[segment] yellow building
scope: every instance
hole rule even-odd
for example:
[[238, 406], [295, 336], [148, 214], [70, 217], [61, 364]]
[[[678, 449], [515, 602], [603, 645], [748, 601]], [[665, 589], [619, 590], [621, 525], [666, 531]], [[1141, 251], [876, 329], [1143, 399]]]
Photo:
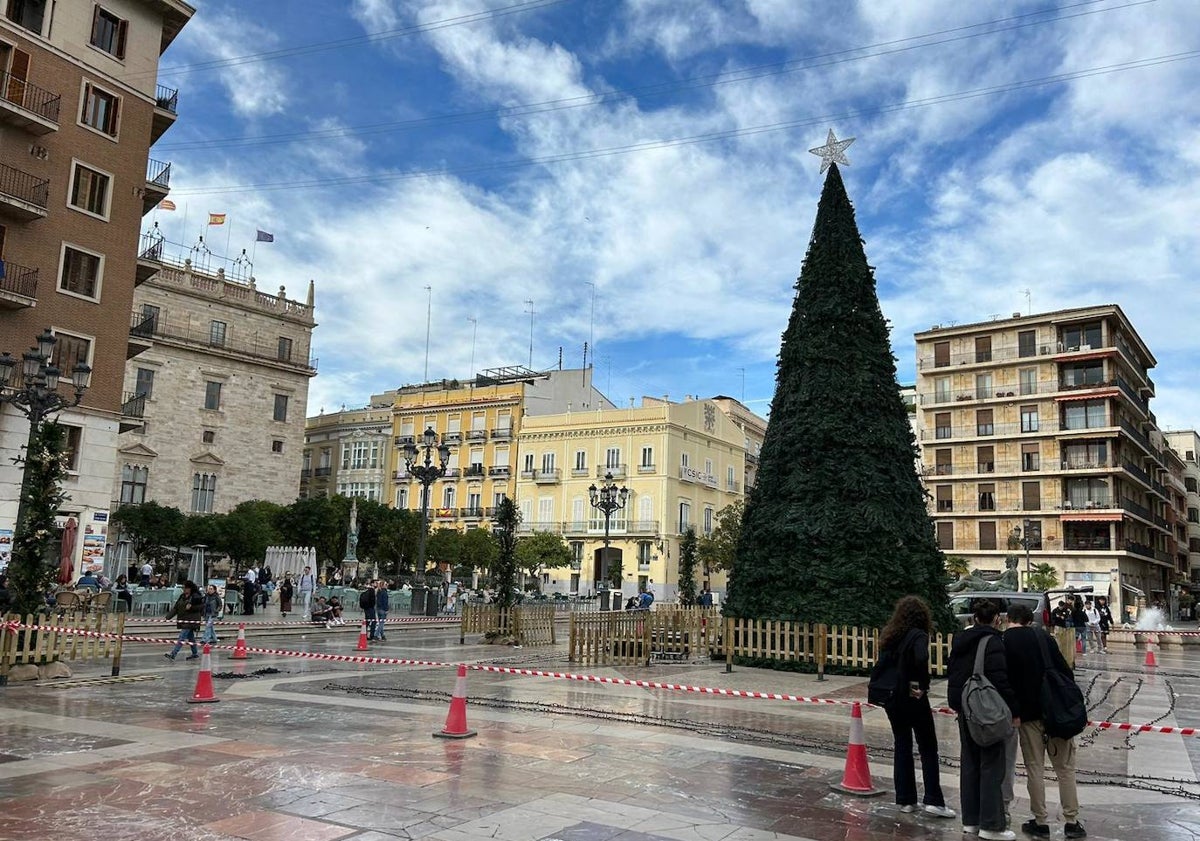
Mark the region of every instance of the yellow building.
[[488, 527], [496, 506], [504, 496], [514, 496], [517, 436], [526, 418], [566, 411], [589, 411], [612, 409], [613, 405], [592, 386], [592, 369], [536, 372], [518, 366], [484, 371], [471, 381], [446, 380], [398, 388], [393, 403], [388, 499], [397, 508], [421, 510], [421, 486], [409, 475], [403, 447], [419, 441], [424, 430], [432, 428], [451, 449], [446, 474], [430, 487], [429, 512], [430, 529]]
[[[629, 490], [625, 507], [609, 518], [610, 559], [619, 559], [623, 576], [622, 589], [627, 595], [644, 585], [661, 601], [676, 598], [680, 535], [691, 525], [700, 537], [714, 530], [717, 512], [744, 496], [747, 475], [753, 477], [766, 423], [732, 398], [719, 397], [710, 400], [690, 399], [678, 403], [645, 397], [640, 408], [579, 411], [525, 418], [518, 434], [519, 469], [515, 498], [522, 516], [520, 532], [544, 531], [562, 535], [574, 554], [573, 567], [542, 572], [542, 588], [546, 593], [593, 593], [605, 572], [601, 561], [606, 519], [589, 501], [589, 486], [604, 484], [607, 475]], [[704, 573], [697, 567], [695, 576], [698, 590]], [[722, 577], [713, 580], [714, 590], [721, 592]]]
[[306, 419], [299, 497], [303, 498], [339, 495], [389, 502], [388, 479], [392, 422], [392, 404], [395, 392], [372, 396], [371, 406], [314, 416]]

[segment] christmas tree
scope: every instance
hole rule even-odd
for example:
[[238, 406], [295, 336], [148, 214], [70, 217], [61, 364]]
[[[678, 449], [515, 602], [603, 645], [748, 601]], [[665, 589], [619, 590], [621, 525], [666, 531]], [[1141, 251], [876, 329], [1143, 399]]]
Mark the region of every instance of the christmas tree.
[[[916, 467], [916, 446], [899, 389], [888, 333], [852, 207], [836, 164], [827, 159], [828, 170], [807, 254], [797, 284], [792, 313], [782, 341], [769, 424], [761, 452], [757, 484], [749, 495], [725, 613], [745, 618], [772, 618], [872, 627], [882, 627], [899, 597], [913, 593], [928, 599], [938, 622], [952, 621], [947, 608], [946, 575]], [[833, 143], [835, 161], [849, 141]]]

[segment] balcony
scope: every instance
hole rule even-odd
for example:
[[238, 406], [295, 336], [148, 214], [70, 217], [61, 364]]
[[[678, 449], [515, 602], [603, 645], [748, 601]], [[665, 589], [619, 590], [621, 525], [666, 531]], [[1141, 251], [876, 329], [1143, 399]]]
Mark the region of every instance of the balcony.
[[734, 493], [740, 492], [741, 486], [739, 482], [735, 480], [727, 480], [726, 485], [726, 491]]
[[485, 509], [476, 507], [477, 508], [463, 508], [459, 510], [459, 514], [460, 518], [468, 520], [478, 520], [483, 518]]
[[157, 321], [157, 316], [149, 315], [136, 311], [132, 313], [127, 343], [126, 359], [130, 359], [154, 346], [152, 339]]
[[325, 467], [319, 467], [313, 470], [313, 474], [314, 478], [326, 478], [331, 476], [332, 468], [327, 466]]
[[461, 444], [463, 437], [462, 431], [448, 431], [442, 435], [441, 443], [448, 445], [457, 445]]
[[170, 190], [171, 163], [148, 159], [147, 170], [143, 196], [143, 215], [148, 213], [164, 199], [166, 198]]
[[512, 436], [512, 432], [511, 427], [501, 427], [491, 429], [491, 436], [492, 440], [510, 440]]
[[400, 469], [402, 470], [397, 470], [392, 473], [392, 481], [397, 482], [407, 482], [411, 480], [411, 475], [407, 469]]
[[394, 446], [401, 449], [402, 447], [415, 444], [415, 437], [411, 434], [407, 435], [394, 436]]
[[527, 469], [520, 470], [520, 478], [525, 479], [533, 479], [536, 475], [537, 471], [531, 468]]
[[1091, 497], [1084, 499], [1068, 500], [1063, 502], [1059, 509], [1067, 511], [1102, 509], [1108, 509], [1112, 507], [1112, 501], [1110, 495], [1106, 493], [1094, 493]]
[[488, 433], [486, 429], [471, 429], [466, 432], [465, 435], [466, 440], [471, 441], [486, 441], [488, 437]]
[[307, 467], [301, 469], [300, 476], [302, 481], [310, 479], [312, 475], [312, 469]]
[[36, 300], [38, 269], [20, 265], [3, 259], [0, 263], [0, 309], [19, 309], [35, 306]]
[[143, 393], [131, 392], [126, 392], [123, 396], [119, 429], [120, 433], [136, 430], [144, 427], [144, 417], [147, 395]]
[[1076, 537], [1068, 535], [1064, 538], [1064, 549], [1068, 551], [1111, 551], [1111, 542], [1108, 536]]
[[1151, 559], [1155, 558], [1155, 551], [1150, 547], [1137, 541], [1127, 540], [1124, 543], [1123, 548], [1128, 552]]
[[571, 469], [570, 475], [574, 478], [582, 478], [590, 476], [590, 471], [585, 467], [577, 467]]
[[438, 520], [452, 520], [457, 519], [458, 508], [437, 508], [433, 509], [429, 512], [431, 516]]
[[511, 474], [511, 467], [507, 465], [496, 465], [498, 466], [493, 466], [488, 469], [488, 475], [493, 478], [508, 478]]
[[1095, 458], [1091, 459], [1081, 458], [1063, 458], [1061, 461], [1061, 469], [1065, 471], [1088, 471], [1105, 470], [1110, 468], [1116, 466], [1114, 462], [1107, 458]]
[[1120, 390], [1128, 399], [1132, 403], [1138, 408], [1143, 416], [1149, 415], [1149, 402], [1144, 398], [1128, 383], [1122, 377], [1116, 377], [1115, 381]]
[[659, 530], [659, 521], [629, 521], [626, 531], [630, 534], [643, 535], [656, 535]]
[[653, 464], [639, 464], [637, 468], [637, 474], [652, 474], [656, 472], [656, 466]]
[[627, 467], [625, 464], [612, 465], [597, 467], [596, 472], [596, 478], [605, 478], [609, 473], [614, 478], [625, 478]]
[[483, 465], [478, 463], [473, 463], [463, 470], [464, 477], [469, 477], [482, 478], [486, 472]]
[[985, 424], [981, 427], [973, 419], [949, 426], [936, 426], [931, 429], [921, 429], [920, 441], [938, 441], [958, 438], [967, 439], [981, 437], [989, 437], [1019, 435], [1033, 435], [1061, 431], [1058, 422], [1052, 418], [1038, 418], [1023, 422]]
[[159, 84], [156, 89], [150, 144], [153, 145], [177, 120], [178, 90]]
[[18, 221], [30, 221], [47, 217], [49, 181], [0, 162], [0, 213]]
[[61, 95], [40, 88], [7, 72], [2, 72], [0, 76], [0, 120], [23, 130], [30, 134], [39, 136], [58, 131]]
[[460, 469], [456, 467], [448, 467], [440, 478], [446, 480], [458, 479], [460, 475]]
[[555, 468], [550, 469], [544, 469], [536, 471], [534, 478], [535, 483], [540, 484], [557, 484], [561, 479], [561, 469]]

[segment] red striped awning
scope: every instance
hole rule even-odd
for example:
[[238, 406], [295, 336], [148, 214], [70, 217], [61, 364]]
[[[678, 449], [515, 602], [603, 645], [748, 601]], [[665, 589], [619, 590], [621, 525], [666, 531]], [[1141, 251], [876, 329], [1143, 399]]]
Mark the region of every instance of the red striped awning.
[[1107, 388], [1101, 391], [1091, 391], [1075, 392], [1068, 394], [1058, 395], [1054, 398], [1058, 402], [1062, 402], [1088, 400], [1099, 399], [1118, 396], [1119, 392], [1117, 388]]
[[1060, 520], [1065, 522], [1104, 521], [1120, 521], [1124, 518], [1122, 512], [1116, 511], [1086, 511], [1070, 512], [1064, 511], [1060, 516]]

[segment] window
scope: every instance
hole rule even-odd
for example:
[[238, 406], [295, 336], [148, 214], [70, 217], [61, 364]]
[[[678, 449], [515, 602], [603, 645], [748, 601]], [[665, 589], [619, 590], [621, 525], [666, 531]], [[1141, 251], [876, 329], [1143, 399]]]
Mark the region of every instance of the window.
[[7, 0], [7, 17], [12, 21], [23, 28], [40, 35], [42, 32], [45, 15], [47, 0]]
[[641, 449], [641, 456], [640, 465], [642, 468], [651, 469], [654, 467], [654, 462], [653, 447], [647, 446], [643, 446]]
[[206, 381], [204, 408], [208, 410], [220, 410], [221, 406], [221, 397], [222, 383], [218, 381]]
[[279, 422], [287, 422], [288, 404], [289, 399], [287, 395], [279, 394], [274, 394], [273, 420]]
[[713, 516], [714, 510], [710, 507], [705, 507], [704, 511], [703, 526], [703, 533], [706, 535], [711, 535], [713, 530]]
[[1069, 430], [1078, 429], [1103, 427], [1107, 425], [1106, 401], [1102, 400], [1088, 401], [1067, 403], [1064, 407], [1063, 414], [1064, 427]]
[[92, 28], [90, 40], [91, 45], [119, 59], [125, 59], [125, 54], [128, 26], [128, 22], [120, 18], [97, 5], [94, 9]]
[[1019, 395], [1028, 395], [1037, 393], [1037, 368], [1024, 368], [1018, 370], [1019, 388]]
[[1026, 511], [1032, 511], [1041, 509], [1040, 482], [1034, 481], [1021, 483], [1022, 501], [1022, 509]]
[[523, 472], [528, 473], [532, 473], [534, 470], [535, 456], [531, 453], [527, 453], [524, 455], [523, 468]]
[[992, 473], [995, 471], [994, 450], [994, 446], [981, 446], [977, 448], [977, 473]]
[[942, 341], [934, 344], [934, 367], [944, 367], [950, 364], [950, 345], [949, 341]]
[[732, 466], [727, 466], [727, 490], [735, 490], [737, 486], [735, 468]]
[[71, 246], [63, 245], [59, 290], [95, 300], [99, 299], [99, 293], [103, 264], [103, 256], [87, 252]]
[[571, 541], [569, 545], [572, 557], [572, 565], [576, 567], [580, 566], [582, 564], [584, 545], [582, 541]]
[[152, 398], [155, 373], [154, 369], [142, 368], [136, 369], [136, 377], [135, 394], [143, 396], [147, 398]]
[[950, 550], [954, 549], [954, 526], [953, 522], [947, 521], [940, 521], [936, 523], [936, 535], [938, 548], [944, 550]]
[[685, 452], [681, 454], [681, 467], [686, 468], [690, 466], [690, 455]]
[[1064, 388], [1083, 387], [1101, 384], [1104, 380], [1103, 362], [1090, 362], [1061, 367], [1062, 384]]
[[217, 320], [211, 320], [210, 325], [209, 344], [214, 347], [224, 347], [226, 342], [227, 326], [225, 322]]
[[952, 398], [952, 378], [949, 376], [936, 377], [934, 381], [935, 402], [939, 403], [950, 402]]
[[1022, 471], [1035, 471], [1040, 470], [1040, 449], [1039, 444], [1035, 443], [1021, 445], [1021, 467]]
[[149, 322], [148, 326], [151, 333], [157, 330], [158, 326], [161, 322], [161, 307], [149, 304], [142, 304], [141, 309], [143, 320]]
[[994, 435], [995, 431], [994, 426], [994, 417], [992, 409], [985, 409], [976, 411], [977, 436], [989, 436]]
[[206, 430], [202, 432], [202, 443], [209, 444], [215, 443], [215, 431], [210, 430]]
[[556, 462], [555, 453], [551, 452], [542, 454], [542, 472], [547, 474], [551, 473], [555, 470]]
[[583, 472], [587, 470], [587, 464], [586, 451], [580, 450], [575, 452], [574, 470], [578, 472]]
[[1067, 479], [1065, 499], [1063, 505], [1063, 509], [1084, 509], [1109, 507], [1111, 501], [1108, 480], [1103, 478], [1085, 478], [1077, 479]]
[[1189, 523], [1200, 523], [1200, 509], [1189, 507], [1187, 511], [1187, 519]]
[[292, 357], [293, 343], [292, 339], [287, 337], [278, 337], [277, 359], [281, 361], [290, 361]]
[[986, 399], [992, 396], [993, 378], [991, 373], [977, 374], [975, 380], [975, 395], [976, 399]]
[[214, 507], [216, 483], [217, 479], [216, 475], [212, 474], [194, 473], [193, 478], [193, 485], [191, 501], [191, 509], [193, 513], [213, 513]]
[[997, 530], [995, 521], [981, 521], [978, 525], [978, 538], [980, 550], [993, 550], [997, 549]]
[[67, 470], [74, 472], [79, 469], [79, 461], [82, 439], [82, 427], [64, 424], [60, 423], [65, 435], [64, 450]]
[[1062, 342], [1066, 350], [1070, 351], [1102, 347], [1102, 325], [1099, 321], [1064, 327], [1062, 331]]
[[272, 453], [281, 454], [284, 450], [284, 441], [282, 440], [276, 439], [272, 441], [272, 445], [271, 449]]
[[1039, 431], [1039, 415], [1037, 406], [1024, 406], [1020, 408], [1020, 431], [1023, 433], [1035, 432]]
[[975, 362], [980, 363], [988, 362], [992, 361], [992, 342], [991, 337], [977, 337], [975, 340]]
[[109, 175], [76, 162], [73, 165], [71, 186], [68, 204], [73, 207], [101, 217], [108, 217], [108, 202], [111, 180]]
[[690, 525], [690, 502], [679, 502], [679, 533], [684, 533]]
[[478, 489], [468, 491], [467, 507], [470, 511], [478, 515], [481, 511], [482, 507], [482, 494]]
[[92, 339], [55, 331], [55, 335], [57, 339], [52, 356], [52, 364], [58, 368], [63, 378], [69, 378], [77, 363], [91, 364]]
[[935, 437], [938, 439], [947, 439], [952, 437], [951, 414], [950, 412], [935, 414]]
[[1041, 521], [1035, 520], [1024, 520], [1025, 536], [1028, 540], [1030, 550], [1040, 550], [1043, 548], [1042, 539], [1042, 525]]
[[375, 441], [363, 441], [359, 440], [348, 442], [342, 445], [342, 461], [341, 468], [344, 470], [355, 469], [353, 470], [372, 469], [379, 467], [379, 443]]
[[1064, 469], [1084, 469], [1108, 466], [1107, 451], [1107, 441], [1064, 444], [1062, 448], [1062, 461]]
[[1021, 358], [1027, 358], [1037, 355], [1036, 330], [1018, 331], [1018, 356]]
[[455, 498], [456, 490], [453, 485], [447, 485], [443, 491], [443, 508], [455, 508]]
[[949, 512], [954, 510], [953, 503], [953, 490], [951, 485], [939, 485], [935, 487], [936, 506], [937, 512]]
[[606, 461], [605, 463], [606, 469], [617, 469], [622, 466], [621, 459], [621, 449], [614, 447], [606, 448]]
[[994, 511], [996, 506], [995, 503], [995, 483], [978, 484], [978, 510], [983, 511]]
[[148, 467], [142, 466], [125, 464], [122, 468], [121, 478], [120, 499], [120, 504], [140, 504], [145, 501], [145, 497], [148, 478]]
[[652, 553], [652, 543], [649, 541], [639, 541], [637, 545], [637, 561], [640, 568], [647, 568], [650, 564]]
[[84, 84], [82, 100], [81, 123], [105, 134], [115, 138], [118, 132], [120, 104], [119, 97], [101, 89], [89, 82]]
[[396, 489], [395, 506], [398, 509], [407, 509], [408, 505], [408, 496], [409, 492], [407, 487], [400, 487]]
[[1185, 489], [1190, 493], [1198, 493], [1198, 484], [1196, 479], [1191, 477], [1185, 477]]
[[935, 475], [951, 475], [953, 472], [952, 457], [952, 450], [949, 448], [935, 450]]

